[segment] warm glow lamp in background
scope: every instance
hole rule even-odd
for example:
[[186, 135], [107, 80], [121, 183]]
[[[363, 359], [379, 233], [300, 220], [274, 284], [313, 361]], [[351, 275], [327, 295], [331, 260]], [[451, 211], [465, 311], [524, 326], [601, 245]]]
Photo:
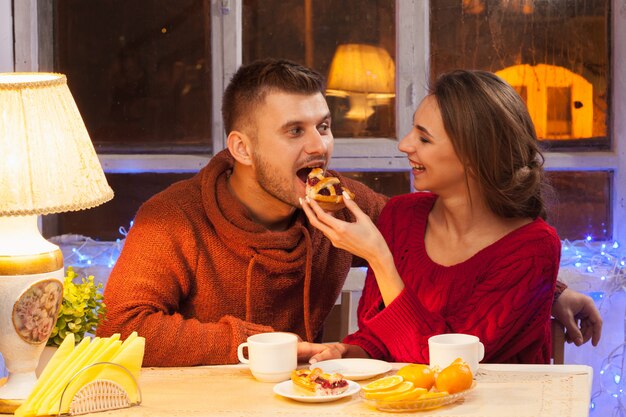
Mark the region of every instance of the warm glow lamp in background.
[[348, 97], [350, 101], [350, 109], [345, 116], [347, 119], [364, 124], [374, 111], [372, 105], [381, 104], [395, 96], [395, 66], [394, 62], [386, 50], [380, 47], [363, 44], [343, 44], [338, 46], [332, 61], [328, 76], [327, 95], [331, 96]]
[[27, 397], [36, 379], [35, 372], [39, 357], [54, 325], [62, 298], [64, 272], [62, 255], [58, 247], [45, 240], [39, 232], [37, 220], [38, 215], [85, 209], [99, 205], [113, 198], [113, 192], [108, 185], [82, 119], [70, 92], [64, 75], [48, 73], [0, 73], [0, 349], [9, 372], [8, 380], [0, 389], [0, 399], [23, 399]]
[[540, 139], [565, 140], [585, 138], [593, 137], [594, 106], [593, 101], [593, 84], [580, 75], [575, 73], [564, 67], [548, 64], [531, 65], [527, 64], [518, 64], [500, 70], [495, 73], [516, 89], [525, 101], [536, 130], [537, 135]]

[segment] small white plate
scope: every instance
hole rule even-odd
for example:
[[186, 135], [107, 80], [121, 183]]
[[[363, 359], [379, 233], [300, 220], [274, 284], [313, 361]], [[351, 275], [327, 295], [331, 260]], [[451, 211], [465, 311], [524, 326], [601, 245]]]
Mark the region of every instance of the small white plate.
[[312, 393], [308, 395], [303, 391], [296, 388], [291, 380], [289, 380], [276, 384], [273, 389], [274, 393], [287, 398], [302, 402], [328, 402], [333, 401], [353, 395], [359, 392], [361, 388], [358, 383], [351, 381], [347, 381], [349, 385], [348, 390], [338, 395], [316, 395]]
[[389, 371], [393, 368], [390, 363], [380, 360], [372, 359], [350, 358], [346, 358], [342, 359], [337, 359], [318, 362], [310, 366], [310, 369], [319, 368], [326, 373], [340, 373], [344, 378], [352, 380], [362, 380], [371, 378]]

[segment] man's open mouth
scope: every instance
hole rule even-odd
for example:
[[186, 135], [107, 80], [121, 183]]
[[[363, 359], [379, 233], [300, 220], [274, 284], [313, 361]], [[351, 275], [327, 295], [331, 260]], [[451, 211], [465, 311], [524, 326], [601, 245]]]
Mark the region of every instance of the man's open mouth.
[[305, 184], [307, 183], [308, 176], [313, 168], [322, 167], [323, 169], [323, 165], [312, 165], [314, 166], [310, 166], [299, 169], [296, 173], [297, 177]]

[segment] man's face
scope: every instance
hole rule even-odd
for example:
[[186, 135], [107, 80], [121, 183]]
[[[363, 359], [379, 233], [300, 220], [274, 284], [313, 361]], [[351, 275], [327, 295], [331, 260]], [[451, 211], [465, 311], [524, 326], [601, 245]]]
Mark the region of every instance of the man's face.
[[270, 92], [254, 115], [255, 127], [252, 158], [257, 181], [261, 189], [270, 197], [292, 206], [299, 207], [299, 197], [305, 196], [306, 178], [312, 167], [326, 167], [333, 151], [333, 136], [330, 129], [330, 114], [328, 106], [322, 94], [305, 95], [281, 92]]

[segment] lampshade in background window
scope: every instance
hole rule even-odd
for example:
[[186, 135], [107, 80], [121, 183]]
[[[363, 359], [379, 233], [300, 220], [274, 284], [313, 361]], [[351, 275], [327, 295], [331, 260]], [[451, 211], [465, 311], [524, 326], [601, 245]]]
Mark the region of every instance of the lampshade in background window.
[[327, 95], [333, 96], [346, 97], [350, 98], [350, 110], [344, 117], [352, 120], [363, 121], [370, 117], [374, 111], [372, 105], [378, 104], [395, 96], [395, 65], [389, 54], [384, 48], [363, 44], [344, 44], [338, 46], [334, 55], [328, 75]]
[[27, 397], [36, 379], [34, 372], [40, 355], [55, 323], [62, 298], [64, 273], [62, 256], [59, 248], [42, 238], [37, 225], [37, 215], [91, 208], [107, 201], [113, 197], [82, 119], [70, 92], [64, 75], [47, 73], [1, 73], [0, 78], [0, 335], [0, 349], [9, 372], [9, 379], [0, 389], [0, 399], [23, 399]]

